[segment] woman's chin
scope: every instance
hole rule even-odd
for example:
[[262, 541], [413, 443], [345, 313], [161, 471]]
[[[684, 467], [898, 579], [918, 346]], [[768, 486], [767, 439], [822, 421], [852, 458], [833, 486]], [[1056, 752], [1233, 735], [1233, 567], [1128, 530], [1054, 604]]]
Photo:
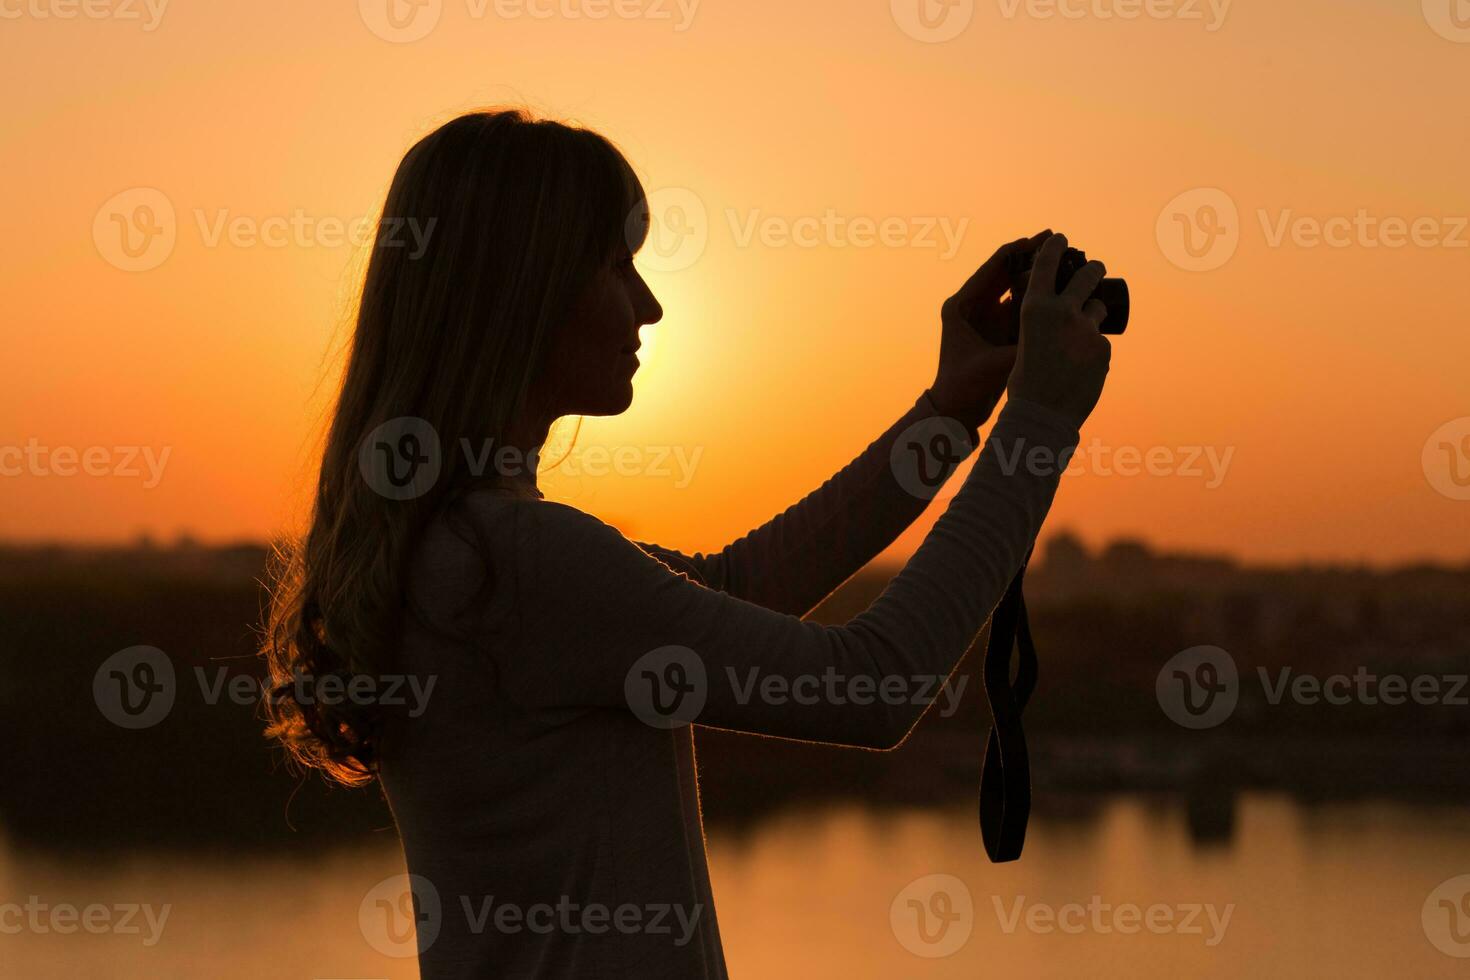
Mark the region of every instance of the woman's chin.
[[609, 390], [594, 399], [590, 399], [588, 404], [575, 413], [585, 416], [601, 417], [618, 415], [626, 411], [632, 405], [634, 394], [631, 378], [611, 386]]

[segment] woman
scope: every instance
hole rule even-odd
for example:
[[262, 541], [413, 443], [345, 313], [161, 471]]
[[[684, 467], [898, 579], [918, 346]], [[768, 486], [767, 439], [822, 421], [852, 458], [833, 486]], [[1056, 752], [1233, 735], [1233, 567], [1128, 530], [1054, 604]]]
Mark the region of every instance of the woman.
[[[884, 680], [950, 674], [1018, 568], [1048, 509], [1062, 466], [1036, 464], [1035, 448], [1065, 458], [1101, 392], [1109, 357], [1101, 304], [1084, 301], [1104, 272], [1094, 262], [1065, 291], [1027, 289], [1019, 348], [990, 346], [981, 336], [1004, 321], [1005, 265], [1013, 251], [1039, 249], [1034, 281], [1051, 283], [1066, 240], [1046, 233], [1004, 247], [943, 306], [940, 365], [934, 382], [892, 426], [817, 491], [718, 553], [687, 555], [630, 540], [594, 517], [541, 497], [532, 465], [512, 465], [542, 444], [553, 420], [565, 415], [615, 415], [630, 406], [640, 326], [657, 323], [663, 311], [632, 263], [649, 218], [643, 191], [627, 162], [602, 136], [514, 111], [477, 112], [449, 122], [408, 151], [391, 185], [324, 454], [310, 529], [277, 582], [264, 651], [282, 696], [270, 706], [270, 731], [297, 760], [348, 784], [379, 778], [397, 821], [417, 899], [423, 977], [724, 977], [726, 973], [706, 867], [690, 721], [731, 730], [879, 749], [897, 746], [923, 711], [907, 698], [763, 699], [761, 680], [835, 676], [851, 690], [884, 691]], [[970, 476], [913, 558], [872, 607], [842, 627], [799, 619], [894, 539], [928, 503], [903, 472], [910, 449], [940, 451], [913, 433], [964, 429], [969, 447], [917, 465], [954, 467], [973, 444], [1009, 380], [1010, 398]], [[433, 693], [424, 704], [293, 697], [297, 675], [365, 680], [408, 674]], [[386, 231], [411, 222], [433, 231], [421, 256]], [[513, 464], [480, 472], [487, 457]]]

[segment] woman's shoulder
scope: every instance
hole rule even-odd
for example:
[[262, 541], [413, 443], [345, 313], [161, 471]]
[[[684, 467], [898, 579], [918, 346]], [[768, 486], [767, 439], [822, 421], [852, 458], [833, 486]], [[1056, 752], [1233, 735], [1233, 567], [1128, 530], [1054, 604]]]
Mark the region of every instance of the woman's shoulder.
[[446, 509], [436, 540], [453, 540], [451, 554], [427, 542], [430, 555], [438, 554], [438, 571], [447, 565], [493, 568], [500, 580], [511, 579], [527, 588], [570, 590], [575, 593], [598, 592], [636, 576], [648, 556], [614, 526], [591, 514], [565, 503], [493, 490], [476, 489], [458, 497], [454, 505]]
[[441, 516], [448, 521], [454, 521], [457, 511], [482, 533], [511, 534], [512, 538], [501, 543], [509, 544], [513, 539], [524, 543], [529, 535], [539, 538], [569, 535], [584, 538], [613, 538], [625, 540], [619, 531], [596, 516], [570, 505], [517, 490], [492, 486], [472, 488], [460, 495], [453, 506], [446, 509]]
[[611, 541], [606, 535], [620, 536], [616, 530], [575, 507], [497, 488], [476, 487], [452, 495], [440, 505], [418, 534], [406, 569], [409, 596], [430, 606], [479, 592], [491, 579], [501, 582], [562, 576], [565, 564], [605, 555]]

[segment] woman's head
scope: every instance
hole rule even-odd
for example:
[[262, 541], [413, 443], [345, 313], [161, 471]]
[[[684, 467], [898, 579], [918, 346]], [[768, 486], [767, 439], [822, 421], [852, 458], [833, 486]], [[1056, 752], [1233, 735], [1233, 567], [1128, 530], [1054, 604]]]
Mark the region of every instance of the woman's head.
[[[448, 497], [489, 473], [475, 471], [504, 446], [534, 452], [554, 419], [567, 414], [616, 415], [630, 405], [639, 326], [657, 321], [663, 312], [630, 261], [647, 233], [648, 210], [642, 186], [619, 150], [598, 134], [513, 110], [465, 114], [434, 131], [408, 150], [393, 179], [369, 262], [338, 401], [328, 427], [309, 531], [283, 554], [263, 646], [275, 683], [288, 686], [294, 675], [377, 674], [387, 668], [403, 605], [402, 572], [416, 534]], [[373, 705], [304, 705], [285, 695], [267, 706], [270, 728], [297, 760], [353, 782], [371, 773], [377, 711]], [[389, 493], [360, 464], [366, 439], [405, 420], [437, 437], [436, 477], [407, 494]]]
[[[355, 345], [362, 345], [366, 367], [406, 386], [433, 386], [432, 393], [402, 392], [461, 409], [476, 408], [489, 423], [503, 425], [513, 413], [613, 414], [626, 408], [630, 388], [615, 355], [637, 342], [637, 326], [658, 319], [662, 312], [636, 273], [622, 263], [644, 242], [647, 214], [643, 189], [628, 163], [608, 141], [596, 133], [510, 110], [462, 115], [424, 138], [406, 154], [392, 183], [385, 207], [383, 232], [370, 261]], [[392, 243], [393, 224], [414, 222], [429, 242], [421, 255]], [[586, 362], [595, 351], [608, 355], [598, 375]]]

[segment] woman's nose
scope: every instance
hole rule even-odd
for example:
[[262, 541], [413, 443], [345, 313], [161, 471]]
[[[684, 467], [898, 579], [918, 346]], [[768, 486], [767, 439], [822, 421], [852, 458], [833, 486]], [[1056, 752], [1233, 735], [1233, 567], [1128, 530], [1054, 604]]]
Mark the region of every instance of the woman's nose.
[[664, 311], [661, 305], [645, 283], [644, 290], [644, 297], [639, 312], [639, 319], [640, 325], [649, 325], [657, 323], [662, 319]]

